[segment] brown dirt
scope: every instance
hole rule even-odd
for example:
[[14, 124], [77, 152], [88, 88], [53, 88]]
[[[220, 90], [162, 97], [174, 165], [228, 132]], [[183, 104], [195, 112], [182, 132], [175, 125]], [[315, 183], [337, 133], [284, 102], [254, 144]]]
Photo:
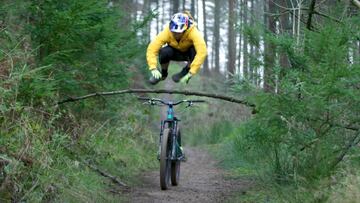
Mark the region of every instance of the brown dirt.
[[132, 188], [129, 193], [130, 202], [149, 203], [154, 202], [158, 203], [169, 202], [184, 202], [188, 203], [193, 202], [223, 202], [229, 199], [235, 193], [243, 193], [251, 186], [249, 181], [230, 178], [226, 176], [226, 172], [216, 166], [217, 162], [208, 155], [207, 151], [195, 148], [185, 148], [185, 152], [188, 159], [187, 162], [182, 162], [180, 178], [180, 184], [177, 186], [171, 186], [169, 190], [163, 191], [160, 189], [159, 176], [159, 171], [155, 171], [144, 174], [141, 178], [142, 182], [139, 186]]

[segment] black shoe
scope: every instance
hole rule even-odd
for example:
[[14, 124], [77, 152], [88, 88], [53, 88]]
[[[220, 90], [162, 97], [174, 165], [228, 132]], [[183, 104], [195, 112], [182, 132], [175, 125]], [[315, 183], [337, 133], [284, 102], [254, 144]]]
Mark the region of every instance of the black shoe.
[[186, 66], [178, 73], [173, 75], [172, 78], [174, 82], [178, 83], [182, 77], [183, 77], [189, 72], [190, 68], [187, 66]]
[[150, 84], [155, 85], [162, 80], [165, 80], [167, 78], [168, 74], [167, 70], [166, 72], [162, 70], [161, 73], [162, 71], [162, 77], [158, 79], [157, 79], [152, 76], [150, 77], [149, 82]]
[[157, 160], [160, 161], [160, 153], [158, 153], [157, 156]]

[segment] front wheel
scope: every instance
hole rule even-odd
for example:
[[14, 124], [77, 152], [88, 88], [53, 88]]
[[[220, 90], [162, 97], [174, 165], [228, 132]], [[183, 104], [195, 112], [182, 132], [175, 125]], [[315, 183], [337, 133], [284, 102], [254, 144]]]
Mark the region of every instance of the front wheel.
[[[171, 162], [171, 182], [173, 186], [177, 186], [179, 183], [180, 169], [180, 165], [181, 161], [180, 160], [176, 160]], [[181, 143], [181, 135], [180, 130], [178, 130], [177, 139], [177, 145], [179, 145], [175, 147], [177, 148], [176, 151], [180, 147]], [[179, 152], [177, 151], [177, 157], [179, 154]]]
[[163, 132], [161, 144], [160, 163], [160, 185], [162, 190], [167, 190], [168, 186], [169, 186], [170, 178], [171, 161], [169, 158], [170, 151], [169, 148], [170, 146], [169, 141], [170, 131], [167, 127]]

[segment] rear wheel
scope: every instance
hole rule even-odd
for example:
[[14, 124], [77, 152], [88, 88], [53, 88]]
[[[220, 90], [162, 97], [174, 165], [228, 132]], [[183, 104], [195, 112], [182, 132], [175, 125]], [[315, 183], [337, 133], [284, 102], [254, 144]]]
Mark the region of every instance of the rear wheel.
[[177, 186], [179, 184], [180, 168], [180, 161], [178, 160], [176, 161], [172, 161], [171, 166], [171, 182], [173, 186]]
[[171, 164], [171, 160], [169, 159], [169, 155], [170, 151], [169, 148], [170, 147], [169, 142], [169, 137], [170, 131], [167, 127], [163, 132], [161, 145], [160, 162], [160, 185], [162, 190], [166, 190], [168, 188], [170, 180], [170, 174]]

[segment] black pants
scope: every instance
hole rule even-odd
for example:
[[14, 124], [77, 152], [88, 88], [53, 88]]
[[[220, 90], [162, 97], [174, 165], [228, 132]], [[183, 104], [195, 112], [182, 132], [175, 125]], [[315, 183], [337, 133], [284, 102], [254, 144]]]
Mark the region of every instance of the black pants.
[[186, 61], [188, 62], [188, 66], [191, 64], [195, 57], [196, 53], [194, 46], [190, 47], [186, 52], [182, 52], [170, 46], [166, 46], [162, 48], [161, 47], [159, 54], [159, 58], [160, 64], [165, 64], [170, 62], [170, 60], [177, 61]]

